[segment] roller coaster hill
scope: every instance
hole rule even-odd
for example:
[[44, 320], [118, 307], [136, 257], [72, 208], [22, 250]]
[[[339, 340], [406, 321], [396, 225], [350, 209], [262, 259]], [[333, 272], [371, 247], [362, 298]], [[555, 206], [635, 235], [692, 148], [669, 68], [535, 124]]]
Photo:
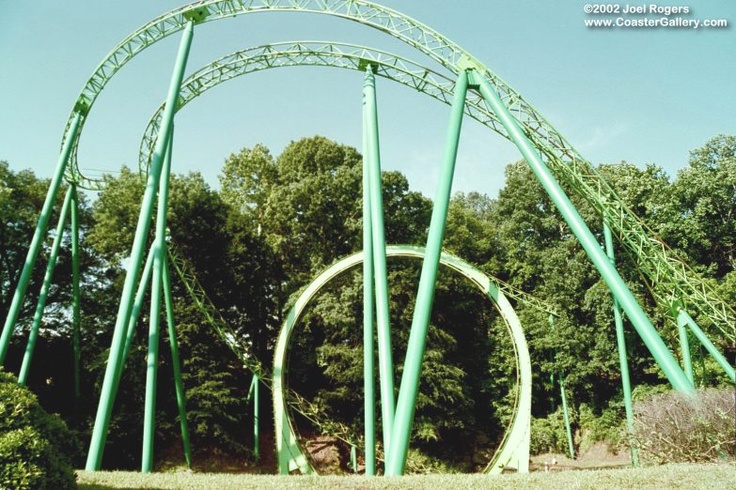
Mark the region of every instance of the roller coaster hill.
[[[533, 368], [521, 323], [509, 301], [536, 301], [442, 250], [449, 201], [463, 119], [470, 118], [514, 144], [614, 296], [621, 374], [629, 424], [631, 420], [631, 390], [621, 321], [625, 315], [674, 390], [694, 396], [694, 380], [688, 342], [695, 337], [734, 383], [736, 374], [720, 350], [736, 341], [736, 314], [731, 306], [717, 296], [711, 285], [683, 263], [633, 214], [593, 166], [526, 100], [475, 57], [433, 29], [394, 10], [363, 0], [204, 0], [166, 12], [131, 33], [98, 65], [75, 101], [63, 133], [62, 148], [0, 338], [0, 364], [4, 362], [31, 276], [43, 246], [58, 192], [66, 190], [19, 377], [22, 384], [27, 376], [67, 217], [71, 222], [73, 292], [72, 309], [77, 387], [79, 378], [79, 332], [83, 311], [80, 299], [78, 191], [104, 189], [105, 183], [82, 174], [76, 153], [86, 122], [100, 93], [121, 70], [150, 46], [173, 34], [181, 38], [166, 100], [155, 110], [142, 138], [139, 161], [144, 190], [120, 301], [86, 463], [86, 470], [99, 471], [123, 367], [146, 292], [151, 302], [141, 471], [153, 469], [157, 364], [163, 302], [167, 321], [185, 456], [190, 461], [186, 408], [172, 307], [170, 274], [174, 270], [205, 317], [254, 375], [251, 394], [257, 398], [260, 384], [266, 383], [272, 390], [279, 472], [315, 473], [290, 417], [290, 410], [302, 410], [308, 402], [287, 387], [285, 365], [292, 333], [308, 302], [333, 278], [362, 265], [364, 317], [365, 431], [360, 439], [350, 434], [337, 434], [363, 453], [366, 475], [376, 474], [377, 447], [382, 447], [385, 475], [402, 475], [405, 470], [439, 265], [453, 269], [479, 288], [501, 313], [513, 345], [518, 375], [514, 414], [502, 442], [485, 469], [489, 474], [511, 469], [528, 473]], [[167, 214], [175, 116], [193, 100], [219, 84], [257, 71], [296, 66], [315, 66], [357, 71], [362, 74], [363, 120], [363, 251], [337, 261], [304, 289], [289, 314], [277, 339], [273, 365], [269, 369], [238, 343], [200, 285], [192, 268], [167, 239]], [[449, 123], [427, 242], [423, 246], [387, 244], [385, 239], [376, 89], [378, 79], [393, 81], [449, 106]], [[185, 76], [189, 53], [198, 25], [263, 12], [326, 15], [345, 22], [355, 22], [405, 44], [419, 61], [370, 47], [338, 42], [280, 41], [244, 49], [218, 59]], [[387, 256], [420, 260], [422, 265], [400, 386], [395, 388], [388, 292]], [[614, 243], [632, 255], [658, 306], [669, 315], [671, 323], [656, 328], [619, 273], [613, 261]], [[605, 230], [605, 245], [600, 245], [563, 188], [596, 210]], [[683, 367], [663, 338], [680, 337]], [[377, 431], [374, 411], [380, 397], [381, 427]], [[376, 359], [379, 380], [373, 379]]]

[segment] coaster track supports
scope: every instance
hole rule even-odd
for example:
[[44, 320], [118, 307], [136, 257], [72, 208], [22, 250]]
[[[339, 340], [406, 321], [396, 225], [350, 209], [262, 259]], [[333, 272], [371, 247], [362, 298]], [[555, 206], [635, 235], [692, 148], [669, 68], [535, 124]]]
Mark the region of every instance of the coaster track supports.
[[72, 196], [71, 188], [68, 188], [59, 217], [55, 236], [51, 247], [50, 256], [47, 265], [37, 303], [21, 367], [18, 378], [19, 384], [25, 385], [33, 356], [44, 311], [55, 268], [57, 263], [58, 255], [64, 230], [65, 221], [67, 216]]
[[369, 222], [371, 227], [373, 276], [375, 283], [375, 295], [378, 347], [379, 371], [381, 394], [382, 420], [384, 452], [389, 453], [392, 439], [391, 429], [395, 415], [394, 374], [392, 356], [388, 285], [386, 259], [386, 249], [384, 224], [379, 135], [374, 70], [375, 66], [368, 64], [365, 69], [364, 94], [364, 118], [367, 154], [365, 164], [368, 169]]
[[174, 377], [177, 406], [180, 422], [180, 427], [185, 458], [188, 468], [191, 468], [191, 447], [189, 435], [186, 408], [186, 399], [181, 372], [181, 366], [177, 339], [175, 329], [175, 323], [173, 313], [173, 302], [171, 288], [168, 253], [165, 253], [163, 260], [163, 283], [168, 332], [172, 359], [172, 365]]
[[117, 372], [122, 360], [124, 334], [129, 321], [132, 304], [133, 289], [138, 281], [143, 254], [150, 226], [154, 201], [174, 116], [179, 92], [193, 35], [194, 21], [189, 20], [183, 34], [168, 93], [162, 129], [158, 137], [155, 151], [143, 198], [130, 258], [129, 267], [122, 293], [106, 371], [104, 379], [85, 469], [89, 471], [99, 470], [114, 400], [117, 390]]
[[736, 383], [736, 371], [734, 368], [717, 348], [689, 314], [680, 304], [674, 306], [677, 313], [677, 319], [678, 325], [683, 325], [688, 327], [702, 345], [711, 355], [714, 359], [724, 371], [732, 383]]
[[142, 473], [152, 472], [153, 466], [157, 380], [159, 356], [161, 305], [162, 280], [166, 251], [166, 216], [168, 205], [168, 200], [170, 173], [173, 144], [173, 122], [172, 124], [159, 183], [155, 238], [151, 250], [153, 257], [153, 266], [152, 270], [147, 367], [145, 401], [142, 458]]
[[364, 433], [365, 455], [365, 474], [370, 477], [375, 475], [375, 387], [374, 320], [374, 306], [375, 308], [373, 281], [374, 272], [373, 259], [373, 245], [371, 211], [370, 175], [368, 157], [370, 150], [368, 132], [366, 91], [364, 87], [363, 132], [363, 250], [364, 255], [363, 268], [363, 340], [364, 366]]
[[81, 377], [80, 373], [81, 367], [81, 347], [80, 343], [81, 331], [81, 304], [80, 281], [80, 258], [79, 235], [79, 201], [77, 188], [76, 184], [72, 183], [70, 188], [72, 201], [71, 206], [71, 245], [72, 267], [72, 324], [73, 331], [72, 336], [74, 364], [74, 388], [75, 402], [78, 402], [81, 394]]
[[75, 112], [68, 131], [69, 136], [65, 141], [48, 191], [38, 221], [16, 289], [0, 337], [0, 365], [2, 365], [13, 333], [38, 254], [44, 239], [52, 212], [54, 203], [64, 175], [72, 148], [83, 117], [82, 112]]
[[481, 93], [491, 109], [497, 116], [507, 131], [510, 138], [518, 148], [522, 155], [557, 208], [618, 301], [646, 345], [674, 388], [683, 393], [690, 394], [694, 393], [694, 388], [655, 329], [651, 322], [626, 285], [563, 190], [543, 161], [538, 151], [532, 144], [488, 81], [473, 70], [471, 78], [479, 83]]
[[[627, 434], [630, 440], [633, 436], [634, 424], [632, 395], [628, 364], [627, 348], [625, 338], [623, 319], [617, 298], [614, 295], [612, 299], [613, 303], [613, 310], [616, 333], [624, 403], [627, 426]], [[604, 219], [603, 227], [606, 252], [611, 264], [615, 266], [615, 262], [612, 233], [610, 228]], [[631, 454], [632, 466], [639, 467], [638, 451], [634, 444], [631, 444]], [[692, 376], [687, 376], [692, 384]]]
[[395, 476], [403, 474], [405, 468], [419, 387], [419, 382], [426, 343], [438, 269], [444, 235], [465, 103], [468, 86], [468, 72], [462, 69], [457, 79], [446, 144], [436, 198], [429, 227], [425, 258], [422, 267], [406, 356], [391, 437], [392, 445], [388, 453], [386, 465], [386, 476]]

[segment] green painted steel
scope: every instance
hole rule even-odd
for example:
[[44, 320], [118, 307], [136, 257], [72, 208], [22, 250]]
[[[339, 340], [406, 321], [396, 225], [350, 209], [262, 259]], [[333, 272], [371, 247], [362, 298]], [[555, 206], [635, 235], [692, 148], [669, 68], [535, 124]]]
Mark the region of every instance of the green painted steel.
[[687, 325], [690, 330], [702, 345], [719, 365], [724, 371], [732, 383], [736, 383], [736, 370], [728, 361], [702, 330], [686, 310], [679, 306], [677, 316], [679, 322], [681, 321]]
[[86, 471], [99, 470], [113, 404], [117, 388], [117, 372], [121, 362], [123, 338], [129, 320], [132, 303], [133, 289], [138, 280], [143, 252], [150, 227], [153, 204], [172, 123], [179, 91], [193, 35], [193, 23], [189, 21], [182, 37], [168, 93], [163, 129], [160, 134], [144, 195], [129, 263], [129, 267], [122, 294], [108, 361], [86, 464]]
[[171, 162], [173, 150], [173, 135], [174, 131], [173, 123], [168, 135], [167, 148], [159, 180], [155, 238], [151, 248], [153, 260], [151, 283], [149, 327], [145, 403], [143, 430], [143, 438], [141, 472], [146, 473], [153, 471], [156, 403], [159, 356], [161, 309], [161, 298], [166, 250], [166, 217], [167, 213]]
[[388, 276], [386, 264], [386, 248], [384, 222], [384, 211], [382, 189], [380, 152], [375, 82], [372, 65], [368, 65], [365, 70], [363, 97], [365, 115], [364, 120], [367, 142], [366, 146], [367, 152], [366, 157], [368, 169], [368, 192], [370, 196], [369, 204], [372, 244], [372, 261], [374, 269], [375, 295], [379, 369], [382, 414], [383, 446], [386, 453], [390, 452], [392, 436], [391, 432], [395, 411], [394, 376], [392, 353], [389, 303]]
[[603, 251], [571, 202], [542, 160], [538, 151], [524, 134], [516, 121], [487, 80], [474, 74], [473, 78], [480, 83], [480, 91], [506, 127], [512, 139], [580, 243], [618, 301], [646, 345], [674, 388], [681, 392], [691, 394], [695, 389], [682, 371], [643, 310]]
[[55, 201], [71, 152], [73, 138], [77, 135], [82, 117], [79, 113], [75, 113], [71, 120], [67, 131], [70, 136], [69, 140], [64, 144], [40, 214], [21, 274], [12, 299], [0, 338], [0, 365], [3, 364], [10, 340], [12, 336], [38, 254], [44, 239]]
[[374, 310], [375, 305], [373, 283], [374, 268], [373, 263], [373, 243], [371, 217], [370, 170], [367, 156], [369, 151], [367, 111], [363, 111], [363, 179], [362, 183], [363, 211], [363, 251], [364, 255], [363, 268], [363, 351], [364, 393], [364, 430], [365, 452], [365, 475], [374, 477], [376, 469], [375, 432], [375, 386], [374, 323], [375, 319]]
[[[610, 212], [610, 224], [623, 244], [639, 261], [639, 267], [652, 283], [654, 295], [660, 305], [670, 304], [672, 297], [685, 299], [688, 307], [697, 310], [716, 329], [720, 330], [728, 341], [736, 341], [736, 313], [731, 305], [717, 297], [712, 287], [675, 257], [673, 253], [641, 223], [591, 165], [529, 104], [515, 91], [468, 53], [434, 30], [391, 9], [359, 0], [252, 0], [210, 0], [176, 9], [164, 14], [138, 29], [125, 39], [101, 62], [85, 85], [76, 102], [74, 113], [86, 114], [110, 79], [130, 60], [150, 45], [184, 28], [189, 18], [207, 22], [249, 13], [298, 11], [326, 14], [354, 21], [393, 36], [426, 55], [453, 73], [458, 73], [460, 64], [468, 63], [478, 68], [483, 77], [489, 81], [508, 105], [526, 134], [539, 150], [553, 174], [602, 213]], [[101, 182], [86, 178], [79, 172], [76, 158], [77, 136], [71, 134], [73, 115], [65, 129], [64, 141], [72, 139], [74, 148], [68, 179], [88, 188], [100, 188]], [[506, 138], [505, 129], [493, 114], [483, 111], [476, 115], [483, 123]], [[420, 83], [416, 88], [421, 91], [424, 85]]]
[[[575, 452], [568, 406], [567, 401], [567, 397], [565, 387], [565, 378], [564, 373], [559, 373], [558, 377], [559, 381], [560, 392], [563, 414], [563, 419], [568, 447], [568, 454], [571, 459], [575, 459]], [[548, 317], [548, 322], [552, 332], [554, 329], [554, 321], [555, 315], [550, 314]], [[550, 376], [550, 381], [554, 387], [555, 375], [553, 372]]]
[[260, 423], [259, 419], [260, 407], [260, 380], [257, 374], [254, 373], [251, 382], [246, 400], [247, 402], [253, 399], [253, 455], [256, 462], [260, 461]]
[[[614, 320], [616, 331], [620, 370], [625, 411], [628, 437], [632, 439], [634, 430], [633, 407], [632, 394], [628, 363], [627, 349], [622, 314], [615, 294], [612, 299], [613, 303], [613, 308]], [[611, 230], [609, 226], [604, 222], [603, 226], [605, 247], [607, 255], [612, 265], [615, 265], [615, 255]], [[631, 460], [634, 467], [639, 467], [638, 451], [635, 444], [631, 444]], [[693, 378], [689, 376], [689, 380], [694, 386]]]
[[420, 377], [435, 289], [436, 279], [444, 235], [454, 173], [468, 83], [468, 74], [463, 70], [458, 77], [455, 90], [455, 99], [452, 106], [445, 150], [429, 230], [425, 256], [422, 267], [398, 399], [395, 418], [392, 430], [392, 446], [388, 452], [386, 464], [386, 476], [402, 475], [404, 471], [418, 393]]
[[681, 355], [682, 356], [683, 368], [690, 382], [695, 385], [694, 374], [687, 330], [688, 321], [684, 316], [676, 315], [679, 336]]
[[559, 379], [560, 393], [561, 397], [563, 412], [564, 423], [566, 431], [566, 436], [568, 444], [568, 453], [571, 459], [575, 459], [575, 452], [574, 448], [572, 435], [571, 430], [571, 425], [568, 406], [567, 401], [567, 397], [565, 387], [565, 377], [560, 374]]
[[80, 342], [81, 332], [81, 305], [80, 282], [80, 257], [79, 234], [79, 201], [77, 188], [75, 184], [70, 185], [72, 199], [71, 206], [71, 242], [72, 248], [71, 252], [72, 262], [72, 333], [74, 365], [74, 391], [75, 399], [78, 403], [81, 393], [81, 346]]
[[[114, 75], [129, 61], [148, 46], [177, 31], [185, 29], [184, 38], [190, 37], [193, 24], [257, 12], [299, 11], [326, 14], [361, 23], [395, 37], [429, 57], [454, 76], [472, 68], [474, 81], [481, 86], [481, 95], [474, 91], [468, 93], [464, 109], [469, 115], [516, 144], [552, 198], [558, 205], [596, 266], [609, 285], [657, 362], [677, 389], [690, 393], [692, 386], [612, 265], [594, 251], [589, 231], [564, 193], [559, 194], [558, 181], [566, 185], [601, 213], [622, 244], [637, 258], [639, 270], [651, 281], [651, 290], [659, 306], [667, 309], [675, 298], [712, 332], [720, 332], [720, 345], [736, 341], [736, 314], [732, 306], [716, 296], [711, 286], [676, 258], [633, 214], [587, 161], [540, 115], [517, 93], [469, 54], [430, 28], [390, 9], [360, 0], [207, 0], [166, 13], [137, 30], [116, 47], [97, 68], [77, 99], [64, 133], [60, 158], [0, 339], [0, 364], [4, 359], [62, 176], [81, 188], [100, 189], [103, 183], [81, 175], [77, 160], [77, 147], [87, 115], [98, 95]], [[274, 45], [238, 53], [231, 63], [254, 66], [241, 72], [284, 66], [311, 64], [365, 70], [365, 60], [375, 56], [380, 61], [371, 61], [377, 75], [392, 79], [446, 103], [456, 91], [452, 78], [393, 55], [369, 50], [342, 52], [335, 43], [311, 43], [290, 43], [290, 47], [281, 51]], [[147, 132], [143, 142], [154, 151], [145, 160], [145, 168], [151, 167], [131, 256], [132, 265], [122, 296], [87, 464], [88, 470], [98, 467], [121, 368], [122, 338], [130, 318], [132, 294], [139, 272], [142, 254], [138, 243], [149, 230], [143, 222], [151, 217], [149, 186], [157, 185], [163, 151], [159, 144], [165, 140], [174, 112], [185, 103], [184, 97], [172, 99], [170, 89], [161, 131]], [[208, 80], [208, 88], [231, 77], [215, 62], [197, 81]], [[705, 340], [699, 339], [719, 362], [724, 358], [689, 314], [685, 314]], [[724, 369], [733, 380], [733, 368], [726, 363]], [[193, 97], [205, 91], [192, 86]]]
[[[456, 257], [442, 252], [440, 259], [441, 264], [461, 274], [470, 280], [495, 303], [510, 333], [516, 361], [517, 377], [513, 416], [503, 440], [484, 472], [498, 474], [508, 467], [523, 472], [528, 472], [532, 390], [532, 373], [531, 362], [523, 330], [513, 308], [495, 282], [469, 264]], [[364, 258], [363, 252], [358, 252], [335, 263], [323, 272], [303, 290], [288, 314], [280, 332], [276, 345], [274, 357], [273, 396], [279, 470], [282, 475], [294, 470], [307, 474], [316, 473], [298, 443], [298, 437], [287, 412], [287, 397], [284, 391], [286, 380], [284, 369], [294, 328], [310, 300], [329, 282], [340, 275], [361, 264]], [[425, 248], [405, 245], [388, 245], [386, 251], [388, 257], [425, 258]]]
[[56, 232], [51, 248], [50, 254], [38, 299], [31, 328], [28, 339], [18, 379], [19, 384], [25, 385], [31, 364], [48, 295], [52, 280], [65, 227], [65, 223], [72, 197], [72, 189], [68, 188], [59, 217]]
[[167, 326], [171, 353], [177, 403], [177, 408], [179, 416], [183, 447], [187, 467], [191, 469], [191, 446], [189, 434], [186, 407], [186, 397], [181, 372], [181, 365], [177, 339], [175, 329], [175, 322], [173, 312], [173, 302], [171, 288], [170, 273], [168, 261], [168, 254], [164, 255], [163, 276], [163, 282], [164, 296], [167, 320]]
[[125, 335], [125, 342], [123, 350], [122, 359], [117, 372], [117, 382], [119, 383], [123, 370], [126, 361], [130, 352], [135, 332], [135, 328], [138, 321], [145, 297], [147, 289], [151, 276], [154, 254], [152, 249], [148, 255], [141, 274], [140, 280], [132, 308]]

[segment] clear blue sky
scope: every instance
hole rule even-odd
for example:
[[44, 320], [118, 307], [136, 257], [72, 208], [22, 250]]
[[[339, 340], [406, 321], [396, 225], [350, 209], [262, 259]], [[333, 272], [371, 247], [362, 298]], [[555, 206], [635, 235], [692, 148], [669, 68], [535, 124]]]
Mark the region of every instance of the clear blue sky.
[[[673, 175], [687, 164], [688, 152], [718, 133], [736, 134], [736, 2], [729, 0], [689, 0], [690, 19], [726, 18], [732, 26], [726, 29], [589, 29], [583, 25], [585, 0], [451, 1], [384, 0], [380, 2], [429, 25], [473, 54], [524, 96], [593, 163], [627, 161], [640, 165], [656, 163]], [[109, 0], [23, 1], [0, 0], [0, 157], [17, 170], [30, 167], [41, 177], [50, 177], [56, 162], [63, 129], [76, 97], [95, 67], [119, 41], [157, 15], [186, 3], [167, 0]], [[361, 73], [323, 68], [291, 68], [258, 73], [219, 86], [188, 106], [177, 118], [174, 172], [200, 171], [213, 186], [227, 154], [263, 142], [277, 155], [289, 141], [318, 134], [361, 148]], [[102, 93], [88, 119], [80, 145], [80, 168], [91, 175], [118, 171], [122, 165], [136, 166], [140, 137], [151, 114], [165, 96], [179, 36], [173, 36], [151, 48], [127, 65]], [[394, 83], [378, 80], [379, 114], [384, 168], [396, 168], [408, 175], [412, 187], [432, 197], [445, 136], [449, 108]], [[404, 50], [395, 41], [353, 23], [324, 16], [264, 13], [203, 24], [196, 29], [188, 73], [234, 50], [270, 42], [301, 40], [329, 40], [355, 42], [390, 51]], [[503, 184], [503, 166], [519, 158], [513, 145], [471, 120], [465, 120], [454, 189], [495, 194]]]

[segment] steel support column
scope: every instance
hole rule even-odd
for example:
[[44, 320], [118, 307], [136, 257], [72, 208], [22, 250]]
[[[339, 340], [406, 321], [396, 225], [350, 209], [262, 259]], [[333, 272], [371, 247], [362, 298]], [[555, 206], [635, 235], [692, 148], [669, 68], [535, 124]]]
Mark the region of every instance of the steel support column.
[[260, 397], [259, 393], [260, 389], [259, 385], [260, 381], [258, 374], [254, 373], [252, 379], [252, 380], [246, 400], [246, 404], [252, 397], [253, 401], [253, 453], [255, 461], [258, 462], [260, 458], [260, 426], [259, 422], [260, 404]]
[[686, 325], [698, 340], [706, 349], [711, 355], [715, 361], [719, 364], [731, 381], [732, 383], [736, 383], [736, 371], [733, 366], [731, 366], [726, 358], [721, 353], [688, 313], [685, 309], [679, 306], [677, 316], [679, 324], [681, 322]]
[[[364, 86], [363, 99], [363, 243], [363, 252], [364, 256], [363, 267], [363, 340], [364, 374], [364, 430], [365, 452], [365, 475], [370, 476], [375, 475], [375, 409], [374, 320], [374, 286], [373, 243], [371, 209], [371, 183], [369, 165], [371, 146], [369, 142], [367, 95]], [[366, 70], [372, 74], [371, 66]]]
[[462, 122], [468, 83], [468, 73], [464, 70], [459, 73], [456, 83], [445, 149], [435, 202], [429, 228], [427, 244], [420, 277], [412, 323], [391, 438], [392, 443], [386, 462], [386, 476], [394, 476], [404, 474], [419, 387], [420, 378], [435, 289], [435, 285], [443, 241]]
[[161, 308], [161, 297], [166, 251], [166, 220], [167, 214], [170, 172], [173, 147], [173, 124], [172, 126], [159, 182], [155, 237], [152, 247], [153, 262], [151, 282], [150, 307], [145, 403], [142, 454], [142, 473], [152, 472], [153, 466], [157, 381], [159, 357]]
[[164, 295], [166, 311], [168, 331], [172, 361], [178, 412], [180, 421], [180, 427], [185, 458], [188, 468], [191, 468], [191, 447], [189, 435], [186, 408], [186, 399], [181, 372], [181, 365], [175, 329], [175, 323], [173, 313], [173, 302], [171, 290], [170, 273], [167, 254], [164, 255], [163, 278]]
[[55, 201], [69, 158], [73, 144], [79, 129], [82, 118], [82, 114], [77, 111], [68, 130], [56, 168], [55, 172], [49, 187], [26, 258], [21, 274], [12, 299], [0, 338], [0, 365], [3, 364], [9, 343], [12, 336], [32, 273], [34, 265], [44, 239]]
[[67, 215], [72, 196], [71, 187], [67, 191], [62, 207], [57, 224], [56, 234], [52, 243], [50, 254], [38, 299], [21, 367], [18, 378], [18, 383], [25, 386], [39, 332], [40, 326], [56, 264], [64, 230]]
[[[627, 434], [631, 443], [631, 437], [633, 437], [634, 424], [633, 413], [633, 405], [626, 344], [622, 314], [618, 302], [617, 298], [613, 295], [613, 310], [616, 332], [621, 375], [623, 396], [624, 402], [627, 425]], [[612, 232], [608, 225], [604, 220], [603, 227], [606, 253], [612, 265], [615, 265], [615, 255], [613, 244]], [[639, 467], [638, 451], [634, 444], [631, 444], [631, 454], [632, 466]], [[694, 380], [689, 376], [691, 384]]]
[[173, 119], [177, 106], [177, 101], [193, 35], [193, 21], [190, 20], [184, 30], [170, 84], [160, 132], [158, 136], [144, 194], [129, 262], [129, 268], [124, 284], [102, 389], [85, 468], [88, 472], [99, 470], [101, 462], [114, 400], [117, 390], [117, 372], [122, 359], [124, 336], [131, 312], [133, 291], [138, 281], [142, 259], [150, 227], [154, 202]]
[[81, 394], [81, 347], [80, 343], [81, 331], [81, 304], [80, 281], [80, 257], [79, 234], [79, 200], [76, 184], [71, 184], [71, 237], [72, 279], [72, 334], [74, 365], [74, 388], [75, 400], [78, 401]]
[[386, 261], [386, 253], [380, 155], [377, 108], [373, 67], [369, 65], [366, 69], [364, 85], [364, 120], [367, 142], [366, 147], [369, 184], [370, 221], [372, 230], [372, 258], [374, 270], [375, 296], [381, 400], [384, 452], [390, 452], [391, 442], [391, 429], [394, 418], [395, 406], [393, 361], [392, 357], [388, 283]]
[[135, 332], [135, 328], [138, 321], [145, 297], [148, 285], [151, 278], [151, 274], [154, 256], [154, 251], [152, 248], [149, 253], [141, 274], [140, 282], [135, 297], [127, 327], [126, 328], [125, 341], [122, 358], [117, 374], [117, 383], [122, 375], [123, 369], [131, 348]]
[[658, 364], [676, 390], [689, 394], [694, 393], [694, 388], [659, 335], [649, 319], [583, 220], [544, 162], [539, 152], [531, 143], [489, 82], [474, 71], [471, 78], [480, 85], [480, 91], [485, 101], [496, 115], [514, 143], [561, 214], [627, 315]]
[[679, 336], [680, 348], [684, 370], [689, 380], [694, 384], [695, 384], [693, 367], [687, 329], [687, 318], [678, 314], [676, 311], [675, 313]]

